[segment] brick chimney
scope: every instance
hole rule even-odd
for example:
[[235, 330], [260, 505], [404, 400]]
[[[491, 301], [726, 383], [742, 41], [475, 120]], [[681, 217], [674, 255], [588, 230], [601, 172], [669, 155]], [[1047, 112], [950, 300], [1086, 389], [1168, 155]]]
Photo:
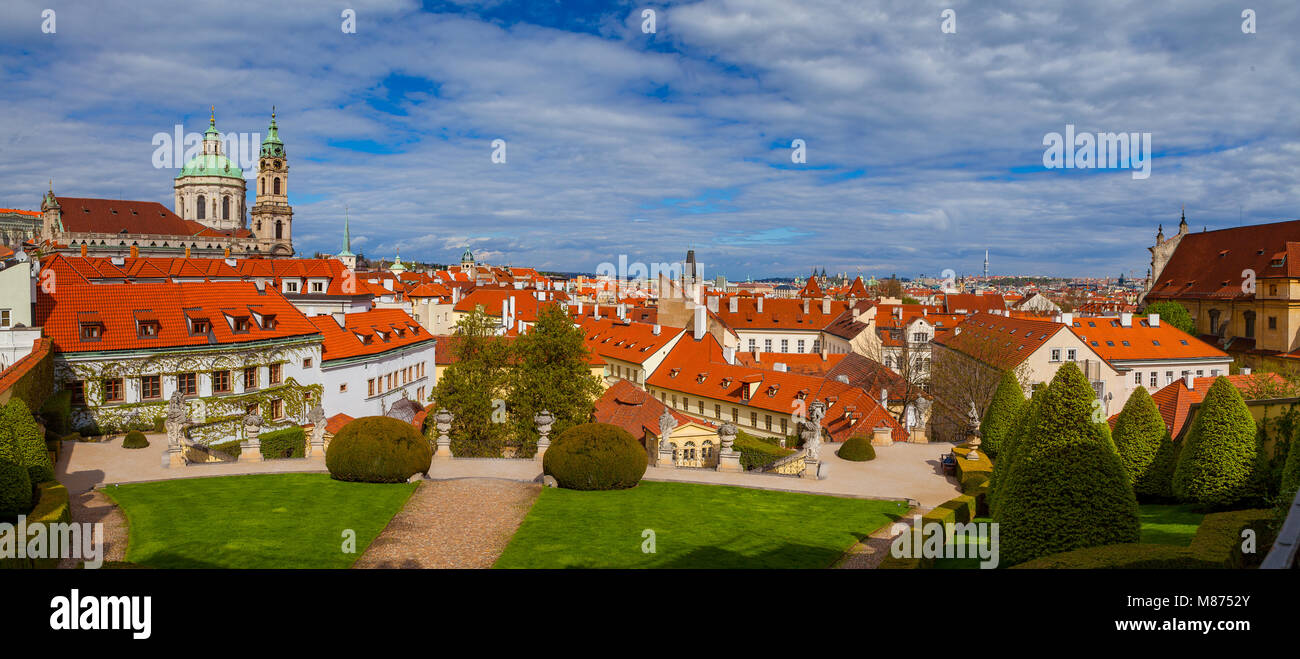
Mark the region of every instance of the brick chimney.
[[831, 311], [831, 298], [822, 298], [822, 314], [829, 315]]
[[764, 297], [760, 295], [756, 299], [757, 308], [757, 312], [762, 313], [763, 311], [763, 305]]
[[738, 313], [738, 297], [732, 296], [729, 300], [729, 312], [735, 314], [733, 313]]

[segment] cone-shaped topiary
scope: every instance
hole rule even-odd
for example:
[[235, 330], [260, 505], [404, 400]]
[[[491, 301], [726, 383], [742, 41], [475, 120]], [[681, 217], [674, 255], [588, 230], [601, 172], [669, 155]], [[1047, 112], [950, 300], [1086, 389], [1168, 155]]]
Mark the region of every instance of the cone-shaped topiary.
[[1282, 501], [1289, 503], [1294, 499], [1296, 493], [1300, 488], [1300, 424], [1297, 424], [1290, 440], [1287, 456], [1282, 469], [1279, 486], [1279, 494]]
[[1250, 480], [1256, 457], [1256, 426], [1241, 394], [1225, 377], [1219, 377], [1210, 387], [1186, 436], [1173, 476], [1173, 494], [1182, 500], [1213, 506], [1227, 506], [1249, 495]]
[[1085, 547], [1139, 541], [1140, 523], [1135, 495], [1102, 423], [1093, 421], [1095, 391], [1072, 361], [1061, 366], [1049, 387], [1037, 396], [1024, 430], [1014, 443], [1013, 460], [999, 489], [995, 520], [1000, 523], [1002, 563], [1011, 565], [1047, 555]]
[[1002, 440], [1002, 445], [999, 456], [994, 462], [993, 471], [990, 475], [989, 492], [987, 498], [991, 513], [997, 504], [1000, 487], [1006, 481], [1010, 468], [1014, 461], [1015, 451], [1021, 437], [1025, 432], [1031, 417], [1041, 403], [1041, 395], [1035, 395], [1023, 405], [1019, 409], [1008, 431]]
[[40, 427], [27, 405], [22, 399], [14, 397], [0, 409], [0, 444], [10, 445], [17, 457], [16, 462], [28, 470], [30, 483], [37, 484], [55, 479], [53, 469]]
[[333, 479], [345, 481], [384, 483], [407, 481], [412, 475], [427, 472], [431, 464], [433, 449], [428, 440], [412, 425], [394, 418], [381, 416], [357, 418], [344, 426], [330, 442], [326, 452], [326, 465]]
[[981, 447], [993, 460], [998, 457], [1005, 438], [1014, 428], [1014, 423], [1021, 410], [1027, 403], [1022, 389], [1015, 375], [1009, 370], [1003, 373], [1002, 378], [995, 390], [981, 422]]
[[851, 461], [869, 461], [875, 459], [876, 455], [870, 437], [862, 436], [854, 436], [844, 442], [838, 450], [836, 454], [840, 458]]
[[137, 430], [131, 430], [125, 437], [122, 443], [122, 447], [126, 449], [138, 449], [149, 447], [149, 442], [143, 433]]
[[1174, 463], [1175, 446], [1153, 400], [1144, 387], [1138, 387], [1131, 395], [1116, 420], [1113, 433], [1114, 441], [1127, 475], [1139, 500], [1168, 498], [1172, 495], [1171, 482]]
[[559, 435], [544, 455], [543, 462], [544, 473], [553, 476], [560, 487], [579, 490], [606, 490], [631, 488], [638, 484], [644, 474], [648, 464], [647, 452], [632, 435], [622, 428], [610, 424], [588, 423], [571, 427]]

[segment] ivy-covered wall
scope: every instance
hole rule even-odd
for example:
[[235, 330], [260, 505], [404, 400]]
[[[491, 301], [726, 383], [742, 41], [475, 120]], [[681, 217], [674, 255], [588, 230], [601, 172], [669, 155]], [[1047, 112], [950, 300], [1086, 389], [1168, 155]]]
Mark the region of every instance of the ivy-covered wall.
[[51, 340], [41, 337], [33, 346], [32, 352], [0, 373], [0, 405], [15, 397], [22, 399], [31, 410], [39, 410], [54, 390], [54, 358]]
[[[54, 363], [54, 381], [61, 386], [72, 380], [83, 380], [85, 405], [73, 408], [71, 424], [73, 428], [102, 433], [119, 433], [133, 428], [146, 429], [160, 426], [180, 374], [197, 373], [198, 395], [185, 400], [187, 415], [197, 425], [190, 428], [189, 437], [203, 444], [242, 438], [242, 419], [248, 407], [257, 403], [268, 430], [304, 422], [311, 407], [322, 400], [323, 386], [315, 383], [305, 384], [293, 375], [312, 380], [317, 371], [300, 368], [304, 357], [319, 363], [320, 351], [319, 338], [292, 344], [279, 344], [245, 347], [212, 346], [215, 350], [155, 353], [132, 359], [88, 359], [78, 355], [61, 355]], [[210, 375], [215, 371], [230, 371], [231, 388], [243, 389], [242, 370], [254, 366], [259, 367], [260, 389], [213, 394]], [[122, 378], [127, 403], [105, 403], [104, 380]], [[141, 401], [140, 377], [161, 375], [161, 397]], [[281, 383], [268, 386], [266, 366], [281, 364]], [[283, 405], [283, 420], [270, 420], [271, 402], [279, 398]]]

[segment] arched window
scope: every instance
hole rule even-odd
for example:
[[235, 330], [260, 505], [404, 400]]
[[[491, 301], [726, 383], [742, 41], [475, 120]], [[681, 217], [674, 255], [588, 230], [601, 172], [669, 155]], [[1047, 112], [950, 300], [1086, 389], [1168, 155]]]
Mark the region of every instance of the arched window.
[[275, 227], [275, 239], [282, 239], [283, 235], [283, 222], [277, 219]]
[[197, 197], [197, 219], [201, 220], [206, 218], [205, 210], [206, 212], [205, 198], [202, 194]]
[[223, 196], [222, 201], [222, 220], [230, 220], [230, 196]]
[[279, 177], [274, 177], [273, 182], [274, 194], [277, 195], [281, 194], [281, 183]]
[[1244, 312], [1245, 329], [1244, 334], [1245, 338], [1255, 338], [1255, 328], [1256, 314], [1253, 310]]

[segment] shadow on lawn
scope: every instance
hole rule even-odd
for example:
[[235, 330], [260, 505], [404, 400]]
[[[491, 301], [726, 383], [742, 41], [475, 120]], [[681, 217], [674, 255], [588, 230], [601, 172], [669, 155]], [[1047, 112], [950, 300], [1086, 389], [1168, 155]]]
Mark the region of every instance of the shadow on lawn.
[[765, 569], [828, 568], [841, 556], [842, 552], [824, 547], [790, 543], [785, 543], [761, 554], [751, 555], [716, 547], [702, 547], [680, 556], [675, 557], [655, 567], [662, 569]]

